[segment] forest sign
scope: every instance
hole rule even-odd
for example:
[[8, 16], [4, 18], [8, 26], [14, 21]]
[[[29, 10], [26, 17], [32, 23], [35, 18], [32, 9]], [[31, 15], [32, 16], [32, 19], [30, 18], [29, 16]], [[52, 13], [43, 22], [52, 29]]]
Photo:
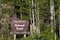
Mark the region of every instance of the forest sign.
[[17, 18], [12, 18], [10, 22], [11, 24], [11, 28], [13, 32], [27, 32], [28, 31], [29, 21], [16, 19]]

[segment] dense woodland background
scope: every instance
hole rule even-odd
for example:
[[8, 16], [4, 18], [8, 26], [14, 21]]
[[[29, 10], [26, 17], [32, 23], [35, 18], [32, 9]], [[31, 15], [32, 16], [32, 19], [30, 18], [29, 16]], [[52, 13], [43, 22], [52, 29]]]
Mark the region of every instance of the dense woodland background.
[[[22, 37], [16, 39], [19, 40], [60, 40], [59, 32], [60, 24], [60, 0], [0, 0], [0, 40], [13, 40], [13, 35], [10, 34], [11, 30], [10, 26], [11, 28], [10, 21], [11, 16], [12, 17], [16, 17], [22, 20], [29, 20], [30, 21], [30, 25], [31, 29], [30, 27], [30, 32], [31, 32], [33, 33], [26, 38], [24, 38], [20, 35]], [[31, 30], [32, 27], [34, 29]]]

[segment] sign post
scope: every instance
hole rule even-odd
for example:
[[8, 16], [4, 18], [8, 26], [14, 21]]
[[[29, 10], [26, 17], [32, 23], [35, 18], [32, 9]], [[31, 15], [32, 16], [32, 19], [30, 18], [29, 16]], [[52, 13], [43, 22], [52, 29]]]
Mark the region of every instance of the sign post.
[[24, 38], [26, 38], [26, 34], [24, 34]]
[[14, 35], [14, 40], [16, 40], [16, 34], [23, 34], [24, 36], [24, 38], [26, 38], [26, 34], [30, 34], [30, 32], [28, 32], [29, 22], [30, 21], [24, 20], [20, 20], [16, 18], [12, 18], [10, 22], [11, 26], [12, 32]]
[[14, 34], [14, 40], [16, 40], [16, 34]]

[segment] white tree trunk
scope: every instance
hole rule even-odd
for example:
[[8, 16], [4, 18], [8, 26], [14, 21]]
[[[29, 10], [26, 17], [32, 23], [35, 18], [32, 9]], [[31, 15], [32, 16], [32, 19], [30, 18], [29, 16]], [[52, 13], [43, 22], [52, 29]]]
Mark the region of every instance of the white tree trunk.
[[53, 33], [54, 21], [53, 23], [54, 19], [54, 4], [53, 0], [50, 0], [50, 7], [51, 19], [51, 23], [52, 29], [51, 29]]
[[[51, 27], [51, 32], [54, 32], [54, 28], [56, 28], [55, 24], [56, 26], [55, 21], [55, 17], [54, 6], [54, 0], [50, 0], [50, 7], [51, 19], [51, 23], [52, 29]], [[54, 38], [55, 36], [55, 40], [56, 40], [56, 33], [53, 34], [55, 34]]]
[[[2, 5], [1, 0], [0, 1], [0, 15], [2, 15]], [[3, 33], [0, 35], [2, 36], [1, 40], [3, 40]]]
[[34, 14], [34, 9], [33, 8], [34, 4], [33, 0], [32, 1], [32, 17], [33, 23], [33, 27], [32, 27], [34, 31], [35, 24], [35, 20], [33, 19], [35, 19]]
[[39, 0], [37, 2], [37, 14], [36, 12], [37, 16], [37, 32], [40, 33], [40, 24], [39, 13]]
[[59, 3], [59, 37], [60, 35], [60, 1]]

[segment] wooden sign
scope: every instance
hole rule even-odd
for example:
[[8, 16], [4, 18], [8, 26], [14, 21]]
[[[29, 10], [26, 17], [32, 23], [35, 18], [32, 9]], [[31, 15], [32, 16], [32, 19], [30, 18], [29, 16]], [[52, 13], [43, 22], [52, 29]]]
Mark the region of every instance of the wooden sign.
[[27, 32], [28, 31], [29, 21], [25, 20], [20, 20], [16, 18], [11, 18], [10, 22], [11, 26], [11, 30], [14, 32]]

